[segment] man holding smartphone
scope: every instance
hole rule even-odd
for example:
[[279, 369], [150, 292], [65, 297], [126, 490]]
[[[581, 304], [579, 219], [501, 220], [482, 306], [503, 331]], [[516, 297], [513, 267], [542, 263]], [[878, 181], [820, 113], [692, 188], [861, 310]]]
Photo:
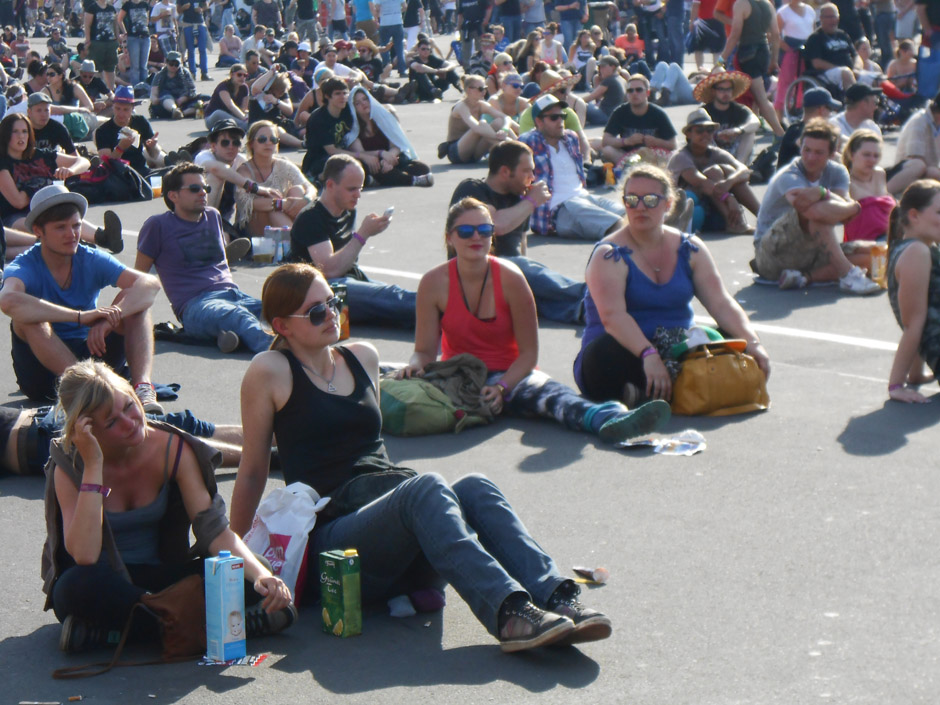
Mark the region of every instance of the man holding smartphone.
[[387, 230], [391, 217], [390, 208], [382, 216], [367, 214], [356, 229], [356, 209], [365, 180], [365, 172], [357, 160], [346, 154], [335, 154], [327, 160], [322, 173], [323, 189], [315, 204], [298, 215], [291, 230], [291, 250], [288, 257], [290, 261], [312, 263], [323, 271], [331, 286], [339, 284], [346, 287], [349, 319], [352, 324], [377, 325], [414, 328], [416, 294], [400, 287], [370, 280], [358, 266], [357, 260], [368, 239]]

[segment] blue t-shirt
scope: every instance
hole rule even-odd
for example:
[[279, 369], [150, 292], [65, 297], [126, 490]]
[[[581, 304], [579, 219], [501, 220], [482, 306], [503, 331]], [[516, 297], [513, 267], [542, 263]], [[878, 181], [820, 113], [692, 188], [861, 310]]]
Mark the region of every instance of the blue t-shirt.
[[370, 0], [354, 0], [355, 16], [357, 22], [363, 22], [373, 18], [370, 5]]
[[[41, 256], [41, 247], [38, 243], [16, 257], [4, 273], [4, 281], [14, 278], [22, 280], [27, 294], [77, 311], [97, 308], [98, 295], [104, 286], [115, 286], [126, 267], [111, 255], [80, 243], [72, 263], [72, 279], [68, 289], [62, 289], [54, 279]], [[52, 323], [55, 333], [61, 340], [85, 340], [88, 334], [88, 327], [74, 323]]]
[[180, 218], [171, 211], [148, 218], [139, 232], [138, 251], [153, 259], [164, 290], [170, 301], [175, 314], [180, 317], [187, 303], [195, 297], [209, 291], [237, 288], [232, 278], [224, 252], [221, 218], [217, 209], [207, 207], [204, 215], [195, 223]]

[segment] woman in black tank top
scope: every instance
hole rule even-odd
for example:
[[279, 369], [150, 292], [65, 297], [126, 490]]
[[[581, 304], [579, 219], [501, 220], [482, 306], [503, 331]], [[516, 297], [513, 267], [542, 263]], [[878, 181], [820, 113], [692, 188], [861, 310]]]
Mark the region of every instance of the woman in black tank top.
[[[556, 643], [572, 643], [606, 638], [612, 632], [609, 618], [580, 604], [577, 585], [562, 576], [552, 560], [531, 537], [497, 486], [481, 475], [469, 475], [450, 485], [436, 473], [412, 476], [390, 464], [381, 436], [381, 415], [378, 403], [378, 352], [368, 342], [335, 346], [339, 336], [338, 302], [322, 274], [307, 263], [281, 266], [267, 278], [262, 291], [262, 313], [277, 335], [272, 351], [257, 355], [250, 364], [242, 385], [243, 456], [233, 492], [231, 519], [235, 532], [247, 532], [264, 490], [269, 468], [271, 443], [275, 434], [286, 482], [304, 481], [324, 496], [344, 497], [343, 484], [363, 473], [376, 473], [370, 479], [402, 478], [399, 484], [365, 505], [319, 521], [310, 538], [311, 555], [339, 547], [359, 550], [363, 599], [368, 603], [407, 593], [417, 609], [439, 609], [443, 604], [440, 579], [450, 583], [507, 652]], [[319, 582], [314, 560], [308, 581]]]

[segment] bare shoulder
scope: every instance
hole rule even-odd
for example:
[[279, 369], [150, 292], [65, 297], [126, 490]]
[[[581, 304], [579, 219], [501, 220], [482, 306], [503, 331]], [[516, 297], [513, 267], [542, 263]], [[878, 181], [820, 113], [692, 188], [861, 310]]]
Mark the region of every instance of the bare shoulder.
[[526, 284], [525, 278], [518, 266], [514, 263], [500, 258], [494, 258], [496, 265], [499, 269], [503, 282], [513, 285]]
[[367, 370], [376, 367], [379, 361], [379, 354], [377, 349], [372, 343], [362, 341], [345, 344], [344, 347], [352, 353]]

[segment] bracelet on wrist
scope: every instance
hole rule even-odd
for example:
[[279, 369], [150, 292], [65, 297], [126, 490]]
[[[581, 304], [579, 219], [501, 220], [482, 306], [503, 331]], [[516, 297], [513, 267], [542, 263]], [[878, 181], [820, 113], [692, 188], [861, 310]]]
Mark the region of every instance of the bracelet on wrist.
[[510, 391], [510, 389], [506, 383], [501, 379], [499, 379], [494, 383], [501, 388], [501, 395], [504, 397], [508, 395]]
[[522, 199], [527, 201], [532, 205], [533, 209], [537, 209], [539, 207], [538, 206], [533, 198], [527, 194]]
[[77, 314], [76, 318], [77, 320], [77, 324], [80, 325], [81, 325], [81, 321], [80, 316], [81, 316], [81, 312], [80, 310], [76, 312]]
[[641, 360], [642, 360], [652, 355], [659, 355], [658, 350], [654, 346], [650, 345], [643, 349], [640, 355]]
[[355, 239], [360, 242], [360, 244], [364, 246], [366, 244], [366, 240], [357, 232], [353, 232], [351, 237]]
[[888, 389], [889, 393], [902, 388], [906, 385], [899, 383], [895, 383], [897, 384], [890, 384], [888, 385]]
[[82, 483], [79, 488], [79, 492], [96, 493], [102, 495], [103, 498], [107, 497], [111, 492], [111, 488], [100, 484], [86, 483]]
[[719, 199], [722, 203], [726, 201], [730, 198], [732, 194], [730, 192], [726, 192], [720, 196]]

